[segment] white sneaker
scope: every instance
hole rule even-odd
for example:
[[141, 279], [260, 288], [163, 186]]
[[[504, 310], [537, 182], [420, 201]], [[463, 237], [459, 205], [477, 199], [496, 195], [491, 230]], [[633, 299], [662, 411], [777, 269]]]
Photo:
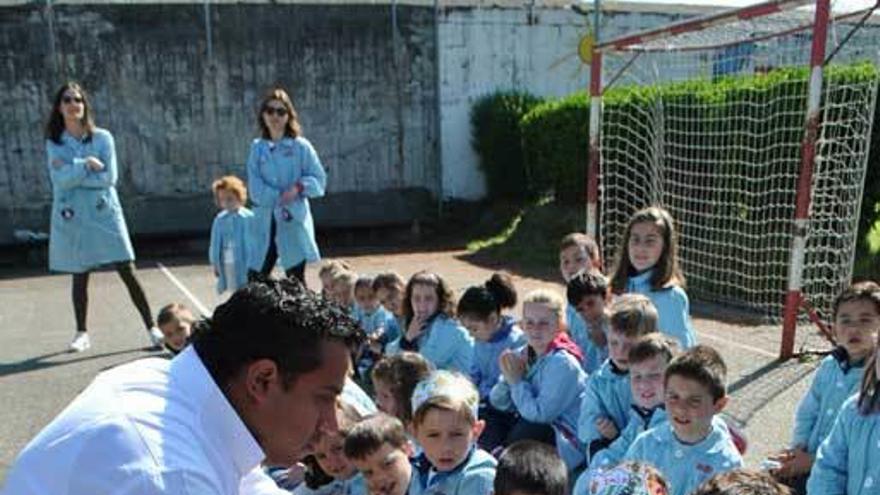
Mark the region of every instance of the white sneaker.
[[90, 347], [90, 338], [87, 332], [77, 332], [75, 337], [69, 345], [69, 350], [73, 352], [82, 352], [88, 350]]
[[149, 338], [153, 347], [159, 349], [163, 347], [164, 341], [164, 336], [159, 328], [153, 325], [148, 331]]

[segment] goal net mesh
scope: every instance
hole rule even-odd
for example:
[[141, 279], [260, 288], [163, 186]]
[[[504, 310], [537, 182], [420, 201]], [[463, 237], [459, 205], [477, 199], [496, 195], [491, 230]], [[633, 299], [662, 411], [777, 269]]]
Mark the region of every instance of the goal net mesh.
[[[619, 254], [626, 222], [635, 211], [650, 205], [663, 205], [674, 216], [679, 235], [679, 255], [691, 297], [744, 310], [772, 321], [781, 317], [787, 287], [796, 192], [809, 84], [813, 9], [795, 9], [750, 20], [723, 24], [603, 52], [602, 65], [603, 101], [600, 144], [600, 233], [605, 259], [613, 262]], [[835, 296], [850, 280], [857, 237], [857, 223], [867, 162], [878, 82], [877, 53], [880, 48], [880, 27], [870, 21], [857, 30], [825, 66], [802, 291], [810, 303], [826, 315]], [[862, 16], [837, 17], [844, 13], [834, 7], [828, 30], [827, 54], [831, 54]]]

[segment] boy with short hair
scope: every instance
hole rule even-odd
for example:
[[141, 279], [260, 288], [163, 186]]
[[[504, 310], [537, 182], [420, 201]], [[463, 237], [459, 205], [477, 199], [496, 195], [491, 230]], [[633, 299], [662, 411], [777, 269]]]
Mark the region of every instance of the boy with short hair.
[[525, 440], [516, 442], [505, 449], [499, 458], [494, 485], [494, 495], [566, 495], [568, 486], [568, 471], [566, 465], [554, 448], [544, 443], [531, 440]]
[[478, 418], [479, 394], [469, 379], [458, 373], [440, 370], [435, 372], [416, 386], [412, 398], [413, 417], [412, 426], [415, 437], [423, 452], [415, 461], [414, 480], [410, 487], [409, 495], [435, 494], [454, 495], [488, 495], [492, 494], [497, 462], [491, 455], [476, 446], [476, 442], [486, 424]]
[[568, 308], [573, 308], [580, 319], [572, 318], [574, 324], [570, 325], [569, 332], [584, 354], [583, 367], [587, 373], [592, 374], [601, 366], [608, 357], [607, 336], [610, 324], [606, 309], [609, 296], [607, 278], [597, 271], [587, 271], [576, 274], [568, 281], [566, 295], [569, 304]]
[[677, 357], [670, 363], [665, 372], [666, 406], [668, 421], [639, 435], [626, 454], [625, 459], [651, 463], [660, 470], [669, 483], [671, 495], [682, 495], [689, 494], [713, 475], [741, 467], [743, 462], [724, 423], [713, 419], [724, 409], [728, 401], [726, 393], [726, 365], [718, 352], [709, 346], [697, 345]]
[[195, 321], [195, 318], [189, 308], [182, 304], [178, 303], [171, 303], [161, 308], [157, 316], [157, 325], [163, 335], [165, 348], [174, 355], [178, 354], [189, 342], [190, 337], [192, 333], [192, 326]]
[[332, 282], [332, 288], [330, 296], [331, 300], [347, 311], [352, 318], [357, 319], [357, 312], [355, 303], [354, 288], [357, 278], [357, 274], [349, 270], [339, 270], [333, 275]]
[[352, 427], [345, 439], [344, 452], [366, 480], [370, 495], [407, 495], [412, 478], [413, 468], [410, 460], [414, 450], [402, 423], [397, 418], [382, 413], [378, 413], [363, 420]]
[[637, 294], [624, 294], [612, 305], [610, 313], [610, 330], [608, 336], [609, 357], [597, 372], [589, 376], [578, 422], [578, 437], [587, 447], [587, 462], [589, 467], [595, 455], [613, 442], [627, 425], [632, 398], [629, 376], [629, 351], [633, 344], [642, 336], [658, 332], [657, 323], [659, 318], [655, 307], [646, 296]]

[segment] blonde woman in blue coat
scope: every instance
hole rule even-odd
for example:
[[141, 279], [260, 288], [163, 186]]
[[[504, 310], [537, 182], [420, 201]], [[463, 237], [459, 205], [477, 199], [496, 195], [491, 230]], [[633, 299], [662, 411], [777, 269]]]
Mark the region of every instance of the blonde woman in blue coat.
[[297, 115], [289, 96], [282, 88], [274, 88], [266, 94], [259, 107], [258, 124], [261, 130], [261, 137], [253, 141], [247, 162], [248, 186], [254, 213], [250, 243], [249, 270], [268, 275], [279, 261], [288, 277], [295, 277], [305, 284], [305, 263], [320, 260], [308, 198], [323, 197], [326, 184], [326, 174], [311, 143], [303, 137]]
[[88, 300], [88, 282], [91, 271], [103, 265], [113, 265], [125, 284], [132, 300], [139, 311], [151, 342], [155, 348], [162, 345], [162, 334], [155, 326], [147, 299], [135, 273], [133, 250], [115, 186], [118, 178], [114, 138], [109, 132], [94, 125], [91, 107], [85, 90], [76, 83], [68, 82], [56, 92], [46, 130], [46, 146], [48, 158], [48, 169], [53, 191], [53, 201], [50, 220], [49, 267], [51, 271], [73, 274], [72, 296], [76, 321], [76, 335], [69, 347], [73, 352], [82, 352], [91, 347], [86, 323]]

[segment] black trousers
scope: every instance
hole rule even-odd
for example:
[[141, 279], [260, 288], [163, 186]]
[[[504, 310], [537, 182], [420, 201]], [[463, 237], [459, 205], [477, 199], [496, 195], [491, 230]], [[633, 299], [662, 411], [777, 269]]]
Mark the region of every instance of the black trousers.
[[[260, 274], [267, 276], [270, 274], [278, 259], [278, 253], [275, 240], [276, 234], [276, 225], [274, 215], [272, 215], [271, 222], [269, 240], [269, 247], [261, 269]], [[306, 287], [305, 274], [305, 268], [306, 262], [304, 261], [285, 271], [285, 275], [289, 278], [296, 278]]]
[[[125, 285], [131, 298], [142, 318], [145, 328], [149, 329], [154, 326], [154, 322], [149, 305], [142, 287], [136, 276], [133, 262], [126, 261], [113, 264], [115, 268]], [[78, 332], [87, 332], [88, 283], [91, 272], [73, 274], [72, 296], [76, 321], [76, 328]]]

